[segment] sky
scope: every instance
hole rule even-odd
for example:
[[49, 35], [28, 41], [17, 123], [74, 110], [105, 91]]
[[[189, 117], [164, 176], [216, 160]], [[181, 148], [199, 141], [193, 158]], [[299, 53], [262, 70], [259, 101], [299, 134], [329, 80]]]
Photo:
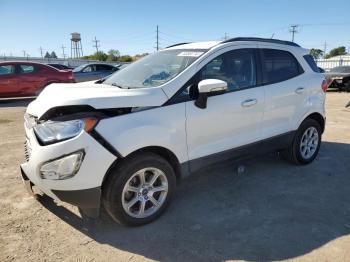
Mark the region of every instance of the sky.
[[291, 40], [290, 25], [299, 24], [298, 31], [295, 36], [295, 41], [306, 48], [315, 48], [324, 49], [325, 41], [327, 50], [340, 46], [350, 47], [350, 23], [348, 10], [350, 6], [349, 0], [335, 0], [331, 1], [317, 0], [189, 0], [143, 0], [130, 0], [126, 1], [110, 0], [49, 0], [0, 0], [1, 25], [0, 30], [0, 55], [23, 55], [23, 50], [32, 57], [40, 57], [40, 47], [45, 51], [55, 51], [58, 56], [62, 57], [62, 45], [66, 46], [65, 53], [70, 55], [70, 33], [77, 32], [81, 33], [84, 55], [91, 54], [95, 51], [92, 40], [96, 37], [99, 41], [100, 49], [106, 52], [110, 49], [117, 49], [123, 54], [135, 54], [155, 51], [156, 33], [156, 26], [159, 25], [159, 39], [160, 47], [165, 47], [175, 43], [212, 40], [219, 40], [226, 37], [253, 36]]

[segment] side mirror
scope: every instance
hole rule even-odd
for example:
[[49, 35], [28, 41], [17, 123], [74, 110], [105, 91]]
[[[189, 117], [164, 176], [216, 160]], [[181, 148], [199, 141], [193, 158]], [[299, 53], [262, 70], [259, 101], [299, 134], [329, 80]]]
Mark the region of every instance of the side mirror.
[[196, 106], [202, 109], [206, 108], [207, 104], [207, 100], [208, 94], [213, 95], [223, 93], [227, 90], [227, 83], [224, 81], [216, 79], [205, 79], [207, 80], [203, 80], [198, 83], [198, 89], [199, 95], [195, 103]]

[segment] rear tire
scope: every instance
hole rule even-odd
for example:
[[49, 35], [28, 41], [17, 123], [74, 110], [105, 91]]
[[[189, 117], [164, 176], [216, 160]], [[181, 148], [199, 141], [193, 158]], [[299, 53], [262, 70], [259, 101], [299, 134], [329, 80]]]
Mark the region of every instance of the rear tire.
[[176, 187], [176, 178], [175, 173], [171, 165], [165, 159], [154, 153], [139, 153], [129, 158], [125, 159], [122, 163], [112, 170], [103, 186], [102, 199], [103, 204], [107, 212], [115, 221], [125, 225], [136, 226], [144, 225], [153, 221], [159, 217], [165, 210], [169, 204]]
[[285, 159], [295, 164], [300, 165], [305, 165], [311, 163], [316, 157], [318, 153], [321, 143], [322, 130], [320, 124], [316, 120], [312, 119], [307, 119], [302, 122], [296, 133], [291, 146], [282, 153]]

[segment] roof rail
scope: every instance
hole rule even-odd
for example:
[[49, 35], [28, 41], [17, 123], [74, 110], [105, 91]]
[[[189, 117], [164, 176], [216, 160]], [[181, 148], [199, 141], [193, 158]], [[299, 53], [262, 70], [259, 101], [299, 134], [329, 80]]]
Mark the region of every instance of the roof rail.
[[171, 45], [166, 47], [165, 49], [177, 46], [186, 44], [190, 44], [192, 42], [185, 42], [183, 43], [179, 43]]
[[235, 37], [237, 38], [233, 38], [220, 42], [223, 43], [233, 42], [240, 41], [250, 41], [263, 42], [280, 44], [299, 47], [301, 46], [293, 42], [283, 40], [273, 39], [264, 38], [252, 37]]

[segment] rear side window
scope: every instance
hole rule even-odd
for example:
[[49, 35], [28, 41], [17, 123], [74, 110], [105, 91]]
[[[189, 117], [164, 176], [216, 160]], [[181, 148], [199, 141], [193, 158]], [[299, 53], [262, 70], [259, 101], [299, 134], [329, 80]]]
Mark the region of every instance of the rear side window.
[[281, 50], [271, 49], [262, 49], [261, 52], [262, 56], [261, 57], [262, 62], [263, 80], [263, 84], [270, 84], [279, 82], [287, 80], [299, 75], [303, 72], [302, 68], [294, 56], [290, 52]]
[[14, 66], [12, 65], [1, 65], [0, 68], [0, 75], [9, 75], [14, 73]]
[[30, 65], [21, 65], [19, 66], [20, 72], [20, 73], [24, 74], [33, 73], [35, 70], [34, 66]]
[[316, 63], [314, 59], [311, 55], [305, 55], [303, 56], [306, 61], [310, 67], [313, 71], [318, 73], [319, 72], [320, 72], [319, 68], [318, 68]]
[[108, 65], [97, 65], [97, 71], [112, 71], [113, 69], [113, 67]]

